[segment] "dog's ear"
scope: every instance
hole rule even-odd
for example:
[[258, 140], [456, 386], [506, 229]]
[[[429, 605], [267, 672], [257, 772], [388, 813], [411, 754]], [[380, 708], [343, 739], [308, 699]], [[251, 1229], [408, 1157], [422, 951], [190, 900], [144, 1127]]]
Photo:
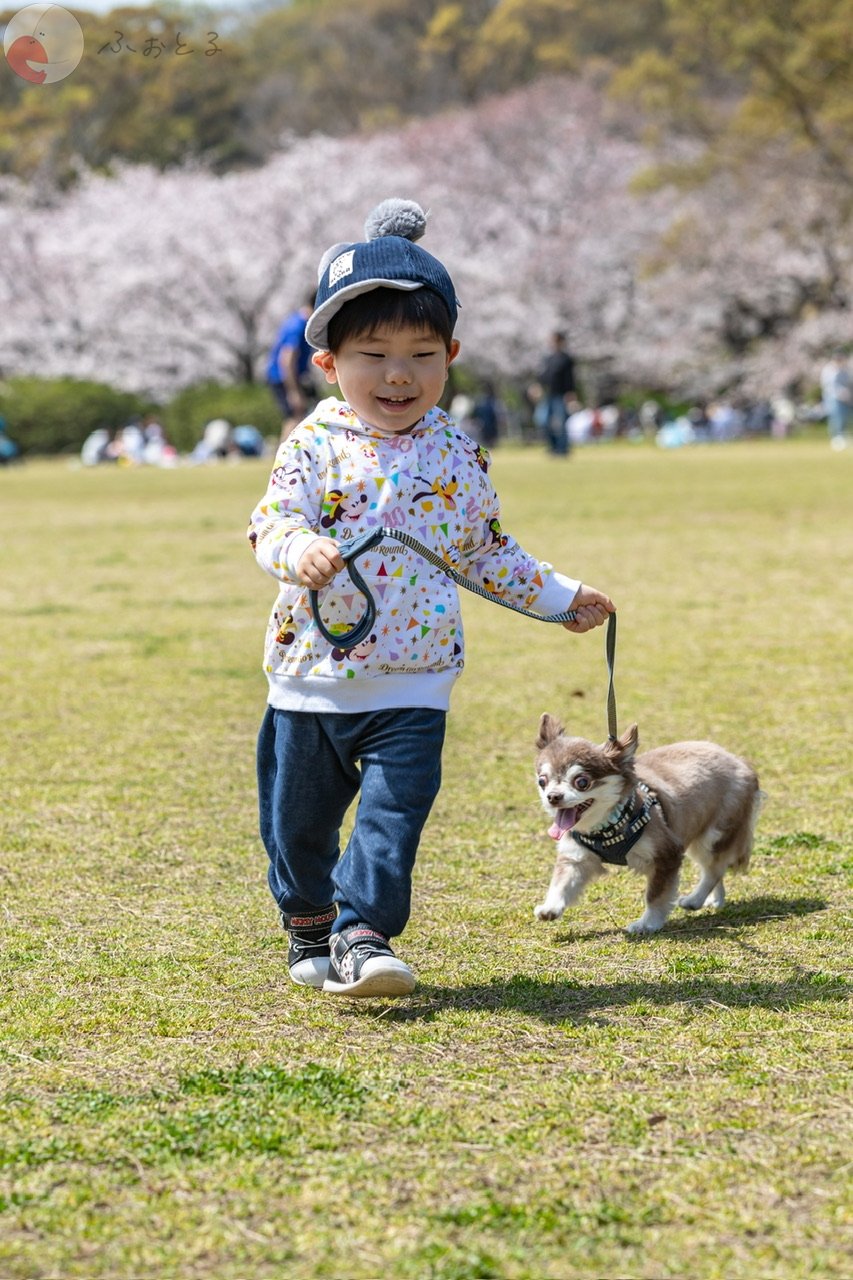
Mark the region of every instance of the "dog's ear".
[[554, 717], [547, 713], [544, 713], [540, 720], [538, 736], [536, 742], [536, 747], [541, 750], [558, 737], [564, 732], [562, 724]]
[[638, 744], [638, 727], [635, 723], [619, 738], [609, 740], [605, 747], [608, 754], [618, 757], [623, 763], [632, 759], [636, 752]]

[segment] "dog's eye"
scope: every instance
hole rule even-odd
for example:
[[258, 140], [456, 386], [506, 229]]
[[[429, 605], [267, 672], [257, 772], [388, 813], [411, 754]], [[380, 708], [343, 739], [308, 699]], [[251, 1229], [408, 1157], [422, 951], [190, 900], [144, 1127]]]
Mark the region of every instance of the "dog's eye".
[[575, 789], [580, 792], [584, 792], [590, 788], [592, 784], [591, 779], [585, 775], [581, 774], [573, 778], [573, 785]]
[[548, 783], [548, 779], [546, 775], [540, 774], [538, 777], [538, 784], [540, 788], [544, 788]]

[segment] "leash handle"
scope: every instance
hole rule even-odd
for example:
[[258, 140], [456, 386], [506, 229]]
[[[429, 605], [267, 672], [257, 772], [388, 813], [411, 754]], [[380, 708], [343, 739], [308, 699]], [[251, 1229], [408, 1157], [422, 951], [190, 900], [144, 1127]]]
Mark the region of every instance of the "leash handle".
[[338, 547], [343, 560], [347, 565], [352, 582], [365, 599], [366, 605], [363, 617], [348, 631], [336, 636], [328, 630], [320, 615], [318, 590], [310, 590], [310, 604], [314, 621], [323, 638], [333, 647], [346, 651], [356, 646], [369, 636], [376, 616], [376, 607], [373, 595], [354, 563], [357, 558], [383, 540], [388, 530], [381, 527], [369, 531]]

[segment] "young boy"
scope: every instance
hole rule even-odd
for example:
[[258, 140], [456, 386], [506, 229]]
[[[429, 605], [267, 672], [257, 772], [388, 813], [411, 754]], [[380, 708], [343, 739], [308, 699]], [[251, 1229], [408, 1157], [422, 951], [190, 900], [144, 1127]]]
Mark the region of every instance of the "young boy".
[[[267, 492], [253, 514], [249, 534], [259, 564], [282, 583], [269, 625], [264, 659], [270, 698], [258, 741], [260, 828], [270, 862], [269, 884], [289, 936], [289, 974], [295, 982], [348, 996], [397, 996], [414, 990], [414, 974], [389, 946], [409, 918], [412, 872], [422, 829], [439, 788], [441, 755], [450, 691], [463, 666], [463, 640], [457, 588], [448, 576], [390, 537], [358, 559], [358, 568], [376, 600], [377, 612], [370, 636], [346, 651], [327, 642], [312, 619], [309, 591], [318, 589], [321, 618], [332, 636], [352, 629], [366, 604], [345, 568], [339, 547], [372, 527], [406, 530], [485, 590], [546, 615], [575, 608], [578, 620], [563, 625], [578, 634], [603, 623], [613, 606], [607, 596], [538, 562], [500, 529], [498, 500], [488, 475], [488, 457], [436, 406], [460, 343], [452, 336], [458, 310], [454, 287], [443, 265], [414, 243], [426, 225], [424, 212], [409, 201], [386, 201], [367, 219], [367, 241], [333, 246], [320, 263], [317, 302], [306, 331], [315, 364], [346, 399], [324, 399], [279, 448]], [[343, 857], [338, 835], [348, 806], [360, 792], [354, 827]]]

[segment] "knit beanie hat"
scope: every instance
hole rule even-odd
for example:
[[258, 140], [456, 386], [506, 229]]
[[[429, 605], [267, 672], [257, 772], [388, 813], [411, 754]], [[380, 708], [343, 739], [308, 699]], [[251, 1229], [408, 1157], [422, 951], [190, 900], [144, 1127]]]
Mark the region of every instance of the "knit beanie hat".
[[424, 234], [427, 216], [422, 208], [413, 201], [392, 198], [384, 201], [369, 214], [364, 227], [366, 241], [353, 243], [338, 243], [325, 252], [318, 269], [318, 288], [314, 310], [306, 326], [306, 339], [311, 346], [320, 350], [328, 350], [328, 323], [345, 303], [356, 296], [380, 287], [411, 290], [427, 286], [443, 299], [449, 311], [452, 325], [456, 323], [458, 302], [452, 280], [441, 262], [414, 243]]

